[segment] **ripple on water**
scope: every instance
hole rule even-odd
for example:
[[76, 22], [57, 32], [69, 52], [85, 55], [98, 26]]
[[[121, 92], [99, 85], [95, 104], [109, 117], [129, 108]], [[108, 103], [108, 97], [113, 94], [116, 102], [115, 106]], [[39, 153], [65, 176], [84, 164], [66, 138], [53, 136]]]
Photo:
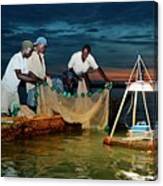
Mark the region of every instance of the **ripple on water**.
[[145, 152], [116, 147], [110, 148], [102, 144], [104, 133], [95, 131], [88, 131], [77, 135], [50, 135], [37, 137], [29, 140], [21, 140], [13, 142], [6, 143], [2, 143], [2, 176], [37, 177], [60, 178], [94, 179], [124, 179], [147, 180], [153, 180], [156, 172], [155, 161], [154, 156]]

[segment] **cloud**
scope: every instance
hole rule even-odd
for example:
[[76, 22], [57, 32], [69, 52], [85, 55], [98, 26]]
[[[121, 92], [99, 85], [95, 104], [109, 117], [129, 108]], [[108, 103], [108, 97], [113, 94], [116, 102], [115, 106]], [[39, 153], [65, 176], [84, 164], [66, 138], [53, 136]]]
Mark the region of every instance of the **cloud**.
[[48, 38], [49, 44], [47, 52], [47, 63], [50, 67], [54, 65], [56, 69], [63, 64], [66, 65], [68, 59], [73, 52], [80, 50], [83, 44], [88, 43], [92, 46], [94, 54], [101, 63], [101, 65], [117, 67], [125, 67], [129, 65], [129, 62], [135, 54], [137, 50], [141, 50], [143, 54], [149, 59], [149, 64], [153, 65], [153, 51], [154, 45], [158, 43], [154, 39], [154, 31], [153, 2], [139, 2], [134, 3], [96, 3], [82, 4], [78, 3], [76, 4], [44, 5], [40, 5], [2, 6], [2, 59], [5, 61], [8, 55], [19, 49], [21, 41], [25, 39], [31, 39], [33, 42], [38, 36], [42, 35]]
[[96, 28], [91, 28], [87, 30], [85, 31], [87, 32], [96, 32], [100, 31]]
[[142, 35], [131, 35], [121, 36], [120, 39], [151, 39], [152, 37], [153, 36], [149, 34], [146, 34]]
[[130, 40], [107, 40], [108, 42], [113, 43], [125, 44], [136, 45], [152, 45], [157, 43], [157, 41], [147, 41], [143, 40], [139, 41], [132, 40], [128, 41]]

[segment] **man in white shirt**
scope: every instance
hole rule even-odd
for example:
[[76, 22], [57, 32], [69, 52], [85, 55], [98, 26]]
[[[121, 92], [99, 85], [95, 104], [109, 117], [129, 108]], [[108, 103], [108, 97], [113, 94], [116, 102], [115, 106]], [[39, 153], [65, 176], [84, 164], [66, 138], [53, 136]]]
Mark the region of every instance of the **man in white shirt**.
[[[88, 45], [84, 45], [81, 51], [76, 52], [72, 55], [70, 60], [68, 64], [68, 69], [73, 72], [77, 79], [78, 79], [78, 93], [81, 92], [82, 92], [86, 93], [89, 86], [89, 80], [87, 72], [91, 69], [96, 70], [97, 70], [106, 82], [110, 81], [109, 80], [100, 66], [98, 66], [94, 58], [91, 54], [91, 47]], [[79, 87], [84, 90], [79, 91], [80, 88]]]
[[34, 84], [39, 81], [41, 81], [41, 79], [37, 78], [34, 74], [28, 71], [27, 64], [27, 58], [30, 57], [31, 53], [33, 49], [33, 45], [31, 41], [27, 40], [26, 40], [22, 42], [21, 51], [17, 53], [11, 58], [7, 67], [4, 75], [2, 79], [1, 86], [1, 111], [2, 115], [9, 115], [10, 110], [11, 112], [11, 107], [12, 103], [14, 103], [19, 106], [20, 105], [19, 101], [18, 90], [18, 86], [21, 80], [26, 82], [30, 82]]
[[[50, 80], [50, 79], [46, 74], [46, 67], [44, 55], [45, 55], [46, 49], [48, 45], [47, 40], [45, 37], [39, 36], [34, 43], [34, 49], [31, 55], [28, 59], [28, 70], [35, 74], [38, 77], [45, 80], [45, 81], [49, 82]], [[35, 97], [36, 89], [35, 85], [34, 85], [31, 83], [27, 83], [27, 94], [28, 92], [27, 102], [28, 106], [34, 111], [36, 111], [37, 101]]]

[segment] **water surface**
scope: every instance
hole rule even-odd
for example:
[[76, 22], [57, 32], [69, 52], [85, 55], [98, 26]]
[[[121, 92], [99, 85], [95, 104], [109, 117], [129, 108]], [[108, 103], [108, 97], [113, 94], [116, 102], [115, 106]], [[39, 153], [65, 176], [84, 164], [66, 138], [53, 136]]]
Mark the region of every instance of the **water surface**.
[[103, 139], [105, 134], [103, 132], [93, 131], [86, 131], [81, 134], [73, 134], [51, 135], [36, 137], [32, 139], [28, 140], [20, 140], [13, 142], [2, 143], [2, 176], [34, 177], [63, 178], [88, 179], [125, 179], [150, 180], [154, 178], [155, 174], [155, 164], [154, 159], [152, 154], [146, 152], [117, 147], [113, 147], [111, 148], [102, 144]]

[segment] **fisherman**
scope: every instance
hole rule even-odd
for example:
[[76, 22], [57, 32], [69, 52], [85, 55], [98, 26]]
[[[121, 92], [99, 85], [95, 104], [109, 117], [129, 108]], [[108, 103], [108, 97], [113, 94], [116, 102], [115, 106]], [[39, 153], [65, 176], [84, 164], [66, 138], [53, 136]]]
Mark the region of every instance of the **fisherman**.
[[97, 64], [94, 58], [91, 54], [91, 48], [88, 44], [84, 45], [81, 51], [76, 52], [72, 55], [70, 60], [68, 64], [68, 67], [69, 71], [73, 72], [74, 76], [77, 78], [78, 82], [78, 86], [77, 93], [80, 94], [81, 92], [86, 93], [87, 93], [89, 87], [90, 81], [88, 76], [88, 72], [90, 69], [97, 70], [106, 82], [109, 82], [109, 80], [107, 76], [105, 74], [101, 67], [98, 65]]
[[26, 40], [22, 42], [21, 51], [20, 51], [17, 53], [11, 58], [7, 67], [4, 75], [2, 79], [1, 86], [1, 114], [4, 115], [8, 115], [12, 112], [11, 109], [12, 103], [15, 103], [19, 108], [20, 104], [18, 92], [18, 87], [21, 81], [28, 82], [32, 83], [30, 84], [34, 84], [37, 82], [41, 82], [43, 81], [32, 73], [33, 72], [28, 71], [27, 64], [27, 60], [30, 56], [32, 52], [33, 48], [33, 45], [31, 41], [27, 40]]
[[76, 78], [74, 78], [74, 76], [72, 72], [68, 71], [64, 71], [62, 77], [62, 78], [63, 83], [64, 91], [71, 93], [72, 94], [76, 91], [73, 89], [75, 89], [77, 82], [76, 83]]
[[77, 83], [72, 72], [66, 70], [66, 71], [63, 72], [62, 75], [54, 75], [56, 76], [52, 78], [52, 83], [54, 88], [55, 86], [56, 91], [62, 93], [67, 92], [72, 94], [76, 91], [75, 88]]
[[[44, 56], [48, 45], [47, 40], [45, 37], [38, 37], [34, 43], [34, 49], [30, 57], [29, 59], [28, 57], [28, 70], [35, 74], [36, 76], [49, 82], [50, 80], [48, 76], [46, 74], [46, 67], [45, 60]], [[36, 87], [35, 85], [31, 83], [27, 83], [27, 104], [32, 110], [36, 111], [37, 101], [35, 96], [36, 94]]]

